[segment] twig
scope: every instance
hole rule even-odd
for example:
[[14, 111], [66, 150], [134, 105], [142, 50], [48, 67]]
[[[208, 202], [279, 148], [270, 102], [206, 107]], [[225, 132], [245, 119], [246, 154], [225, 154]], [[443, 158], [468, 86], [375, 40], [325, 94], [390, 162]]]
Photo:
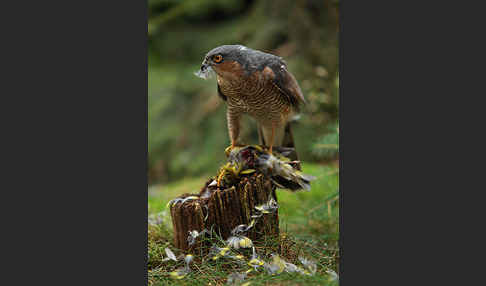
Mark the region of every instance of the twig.
[[306, 215], [308, 215], [313, 212], [315, 211], [326, 204], [334, 202], [339, 196], [339, 192], [333, 194], [332, 195], [325, 199], [323, 203], [313, 208], [306, 213]]
[[337, 144], [316, 144], [315, 147], [318, 148], [324, 148], [335, 149], [339, 149], [339, 145]]

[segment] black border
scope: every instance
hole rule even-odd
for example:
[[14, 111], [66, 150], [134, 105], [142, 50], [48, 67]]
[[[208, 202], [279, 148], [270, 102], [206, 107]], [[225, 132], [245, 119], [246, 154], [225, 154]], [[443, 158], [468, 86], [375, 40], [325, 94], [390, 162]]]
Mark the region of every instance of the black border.
[[[2, 131], [5, 170], [2, 177], [2, 199], [5, 222], [1, 227], [7, 250], [1, 254], [10, 266], [2, 275], [23, 284], [131, 285], [145, 285], [147, 281], [147, 7], [146, 1], [85, 1], [74, 4], [22, 3], [18, 10], [3, 10], [12, 17], [4, 42], [7, 74], [2, 82], [3, 112], [5, 127]], [[460, 221], [438, 217], [436, 209], [445, 205], [454, 210], [458, 205], [444, 199], [461, 197], [456, 185], [453, 196], [445, 193], [451, 188], [443, 178], [427, 179], [431, 172], [440, 170], [437, 165], [448, 165], [449, 154], [432, 158], [433, 151], [450, 141], [452, 135], [434, 143], [422, 144], [446, 124], [436, 119], [435, 112], [442, 108], [451, 83], [456, 82], [449, 76], [459, 70], [450, 69], [451, 57], [459, 54], [456, 49], [437, 59], [437, 55], [444, 52], [453, 41], [449, 36], [469, 29], [461, 29], [457, 4], [449, 14], [444, 4], [439, 11], [421, 2], [419, 6], [406, 3], [357, 1], [344, 10], [344, 0], [340, 2], [340, 285], [393, 285], [438, 284], [440, 278], [448, 280], [453, 272], [468, 276], [455, 269], [458, 259], [448, 258], [457, 249], [445, 247], [463, 245], [451, 243], [437, 251], [439, 243], [456, 236], [453, 227], [462, 225]], [[429, 283], [423, 280], [433, 266], [449, 266], [434, 273], [434, 281]], [[431, 42], [441, 35], [443, 43], [433, 46]], [[454, 20], [439, 17], [454, 14]], [[433, 237], [431, 230], [444, 232]], [[453, 171], [461, 166], [450, 164]], [[430, 86], [428, 79], [437, 78]], [[453, 116], [460, 117], [455, 107]]]
[[1, 256], [9, 263], [1, 277], [15, 282], [6, 284], [32, 285], [36, 284], [63, 285], [147, 285], [147, 39], [147, 1], [83, 1], [74, 3], [23, 3], [16, 8], [2, 10], [12, 16], [11, 23], [3, 25], [9, 30], [2, 42], [11, 50], [1, 53], [12, 62], [2, 64], [7, 73], [2, 85], [2, 96], [8, 102], [2, 103], [4, 120], [10, 128], [2, 128], [3, 141], [9, 144], [2, 159], [8, 168], [2, 177], [2, 210], [11, 207], [3, 216], [8, 223], [2, 223], [3, 244], [7, 249]]

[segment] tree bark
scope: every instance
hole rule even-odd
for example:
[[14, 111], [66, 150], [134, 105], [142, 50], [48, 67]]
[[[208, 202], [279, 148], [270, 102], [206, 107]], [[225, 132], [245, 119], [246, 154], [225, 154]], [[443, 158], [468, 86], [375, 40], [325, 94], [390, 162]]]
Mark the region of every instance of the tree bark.
[[[230, 188], [222, 190], [214, 190], [209, 197], [190, 200], [184, 203], [178, 203], [171, 206], [171, 214], [174, 232], [174, 243], [176, 247], [184, 251], [194, 251], [199, 248], [203, 247], [203, 242], [198, 238], [192, 246], [189, 246], [187, 239], [190, 231], [197, 230], [199, 233], [205, 229], [215, 232], [224, 239], [228, 238], [235, 227], [241, 224], [249, 225], [252, 220], [252, 215], [256, 214], [255, 206], [267, 203], [271, 194], [276, 201], [277, 199], [275, 190], [276, 188], [271, 181], [262, 174], [256, 172], [248, 176], [243, 176], [239, 182]], [[278, 237], [279, 233], [278, 216], [278, 209], [272, 213], [264, 215], [256, 220], [256, 224], [245, 234], [257, 245], [259, 239], [268, 236]], [[214, 179], [210, 179], [201, 190], [201, 194], [206, 191], [207, 187]], [[185, 194], [182, 198], [189, 196], [191, 194]]]

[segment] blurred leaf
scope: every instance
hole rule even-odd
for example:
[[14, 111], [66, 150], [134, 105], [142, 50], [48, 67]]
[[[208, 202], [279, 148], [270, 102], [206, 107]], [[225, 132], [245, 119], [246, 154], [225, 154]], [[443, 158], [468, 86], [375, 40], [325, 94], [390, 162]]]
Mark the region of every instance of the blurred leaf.
[[322, 136], [313, 144], [312, 151], [315, 155], [321, 158], [332, 159], [338, 154], [339, 150], [339, 125], [336, 121], [336, 123], [332, 124], [328, 127], [328, 133]]

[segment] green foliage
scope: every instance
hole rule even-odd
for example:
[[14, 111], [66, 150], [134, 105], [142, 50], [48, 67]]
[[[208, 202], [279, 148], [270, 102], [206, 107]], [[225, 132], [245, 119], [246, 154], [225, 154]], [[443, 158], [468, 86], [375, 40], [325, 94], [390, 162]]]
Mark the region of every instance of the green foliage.
[[174, 22], [188, 20], [204, 20], [205, 18], [210, 16], [213, 11], [223, 11], [230, 13], [240, 9], [245, 1], [237, 0], [157, 0], [149, 0], [149, 17], [148, 30], [149, 36], [160, 32], [160, 29]]
[[328, 133], [322, 136], [313, 144], [312, 148], [312, 152], [319, 158], [330, 159], [334, 159], [338, 155], [339, 149], [339, 122], [332, 123], [328, 127]]
[[[220, 161], [224, 160], [224, 153], [217, 151], [222, 150], [229, 144], [225, 131], [224, 112], [221, 107], [217, 110], [219, 104], [216, 97], [209, 92], [199, 94], [193, 93], [194, 88], [201, 90], [207, 89], [207, 82], [194, 80], [192, 73], [196, 68], [189, 67], [177, 69], [150, 69], [149, 76], [149, 136], [148, 140], [149, 166], [155, 172], [161, 173], [153, 175], [160, 178], [169, 177], [173, 180], [178, 179], [188, 174], [195, 175], [214, 171]], [[215, 105], [209, 104], [215, 101]]]

